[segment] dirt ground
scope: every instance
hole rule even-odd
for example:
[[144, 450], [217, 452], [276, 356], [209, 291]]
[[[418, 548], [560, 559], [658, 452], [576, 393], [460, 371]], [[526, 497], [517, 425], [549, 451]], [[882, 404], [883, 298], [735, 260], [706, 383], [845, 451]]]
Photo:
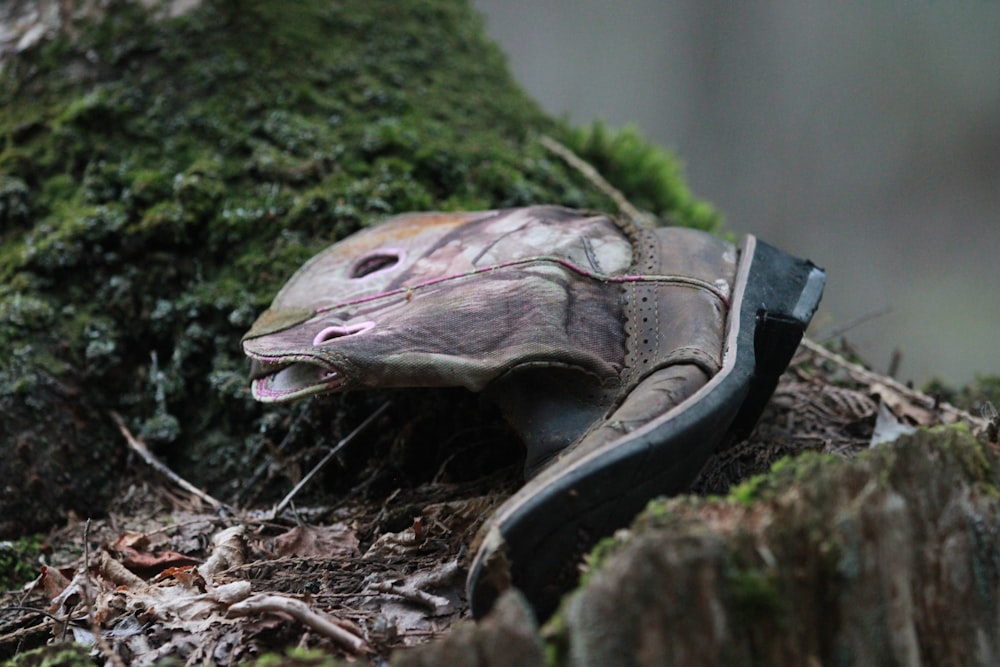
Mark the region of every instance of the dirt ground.
[[[464, 593], [466, 549], [482, 523], [519, 483], [517, 453], [492, 461], [489, 472], [471, 480], [457, 481], [441, 472], [419, 486], [399, 486], [385, 494], [370, 494], [373, 479], [358, 479], [355, 487], [331, 506], [296, 506], [294, 498], [282, 507], [235, 508], [186, 489], [140, 457], [142, 445], [132, 438], [134, 453], [128, 482], [108, 515], [91, 521], [75, 518], [45, 537], [38, 577], [24, 588], [4, 593], [0, 605], [0, 658], [48, 643], [75, 641], [92, 647], [91, 655], [105, 664], [150, 664], [170, 656], [186, 664], [230, 664], [269, 652], [302, 646], [372, 664], [383, 664], [395, 649], [429, 642], [469, 615]], [[808, 450], [849, 457], [865, 450], [876, 437], [889, 437], [909, 427], [962, 420], [982, 428], [982, 420], [850, 363], [841, 356], [807, 341], [782, 379], [752, 438], [714, 455], [692, 486], [692, 493], [725, 494], [732, 485], [765, 471], [779, 458]], [[470, 442], [460, 453], [471, 451], [496, 444]], [[379, 429], [394, 428], [382, 420]]]

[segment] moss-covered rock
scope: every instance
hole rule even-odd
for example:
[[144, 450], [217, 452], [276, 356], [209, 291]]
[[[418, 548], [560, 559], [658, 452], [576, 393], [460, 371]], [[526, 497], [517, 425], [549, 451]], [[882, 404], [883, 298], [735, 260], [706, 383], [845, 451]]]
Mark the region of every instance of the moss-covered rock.
[[[0, 76], [0, 334], [0, 472], [5, 478], [0, 533], [12, 534], [60, 520], [68, 509], [89, 515], [102, 511], [124, 459], [123, 444], [107, 413], [114, 409], [184, 476], [225, 498], [232, 497], [258, 454], [279, 445], [328, 444], [340, 423], [370, 409], [364, 398], [320, 399], [299, 407], [259, 409], [249, 398], [238, 339], [288, 276], [321, 247], [384, 216], [407, 210], [492, 208], [544, 202], [607, 209], [610, 201], [533, 139], [542, 131], [572, 143], [572, 134], [548, 118], [513, 84], [498, 49], [485, 39], [480, 20], [463, 0], [367, 1], [206, 0], [182, 15], [147, 10], [143, 4], [117, 1], [89, 13], [25, 51], [7, 55]], [[605, 132], [587, 144], [587, 156], [641, 184], [642, 205], [686, 223], [711, 224], [714, 219], [694, 203], [665, 156], [629, 135], [626, 151]]]

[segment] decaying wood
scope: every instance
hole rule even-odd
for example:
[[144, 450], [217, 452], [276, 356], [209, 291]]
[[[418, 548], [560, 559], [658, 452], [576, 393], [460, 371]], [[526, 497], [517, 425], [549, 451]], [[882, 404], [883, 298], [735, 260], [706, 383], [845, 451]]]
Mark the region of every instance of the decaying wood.
[[1000, 587], [1000, 570], [992, 564], [1000, 548], [997, 457], [967, 432], [953, 429], [934, 433], [925, 430], [878, 447], [864, 457], [836, 462], [820, 458], [802, 460], [754, 491], [747, 488], [745, 502], [680, 499], [664, 502], [639, 519], [631, 531], [620, 535], [618, 551], [597, 568], [589, 584], [564, 608], [565, 636], [572, 665], [641, 664], [682, 665], [767, 664], [931, 665], [993, 665], [1000, 661], [1000, 614], [995, 603]]

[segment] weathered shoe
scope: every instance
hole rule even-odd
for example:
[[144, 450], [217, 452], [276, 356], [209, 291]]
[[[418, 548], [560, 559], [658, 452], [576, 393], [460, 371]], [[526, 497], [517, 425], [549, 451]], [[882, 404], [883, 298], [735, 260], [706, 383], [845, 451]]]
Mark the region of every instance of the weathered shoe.
[[626, 524], [652, 496], [684, 490], [718, 444], [750, 432], [819, 302], [825, 277], [819, 269], [747, 236], [738, 248], [705, 233], [679, 228], [646, 229], [606, 216], [553, 206], [475, 213], [414, 214], [397, 217], [333, 245], [299, 270], [243, 339], [243, 347], [252, 361], [252, 392], [261, 401], [283, 401], [315, 393], [367, 387], [462, 386], [492, 398], [526, 441], [528, 482], [484, 525], [470, 569], [468, 588], [474, 615], [486, 613], [499, 591], [513, 584], [522, 589], [541, 615], [547, 615], [574, 580], [577, 560], [601, 537]]
[[[644, 283], [626, 292], [628, 356], [625, 381], [608, 414], [570, 445], [499, 508], [482, 529], [467, 581], [472, 611], [478, 618], [488, 611], [499, 592], [512, 585], [522, 589], [542, 619], [554, 611], [562, 594], [575, 585], [580, 560], [600, 538], [627, 524], [654, 496], [683, 492], [718, 445], [748, 436], [791, 358], [819, 302], [825, 279], [823, 272], [810, 263], [792, 257], [749, 236], [738, 247], [735, 272], [729, 272], [731, 249], [715, 256], [715, 272], [726, 281], [725, 297], [692, 299], [691, 290], [676, 280]], [[674, 234], [679, 230], [659, 229], [651, 233], [659, 241], [647, 247], [654, 257], [631, 271], [649, 270], [649, 274], [692, 275], [692, 266], [676, 259], [678, 251], [690, 261], [690, 247]], [[679, 320], [683, 321], [683, 334], [674, 335]]]

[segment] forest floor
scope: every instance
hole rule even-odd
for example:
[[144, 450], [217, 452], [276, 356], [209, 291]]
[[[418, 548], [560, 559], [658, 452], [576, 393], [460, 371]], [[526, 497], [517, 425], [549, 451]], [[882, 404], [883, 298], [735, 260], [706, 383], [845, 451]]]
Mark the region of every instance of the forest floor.
[[[75, 517], [43, 538], [38, 576], [26, 586], [0, 595], [0, 659], [37, 647], [71, 641], [90, 647], [91, 655], [107, 665], [147, 665], [171, 656], [184, 664], [229, 664], [296, 647], [383, 665], [395, 649], [427, 643], [470, 616], [464, 592], [466, 554], [480, 525], [520, 482], [517, 460], [476, 481], [457, 483], [435, 481], [413, 488], [400, 488], [378, 501], [363, 493], [365, 480], [333, 506], [252, 509], [229, 507], [200, 492], [188, 491], [164, 470], [152, 468], [142, 456], [142, 443], [123, 430], [135, 452], [127, 482], [108, 515], [91, 521]], [[785, 373], [761, 421], [749, 439], [714, 455], [692, 486], [692, 493], [725, 495], [733, 485], [765, 472], [779, 458], [813, 450], [849, 458], [912, 427], [962, 421], [976, 428], [988, 427], [985, 421], [869, 371], [807, 340]]]

